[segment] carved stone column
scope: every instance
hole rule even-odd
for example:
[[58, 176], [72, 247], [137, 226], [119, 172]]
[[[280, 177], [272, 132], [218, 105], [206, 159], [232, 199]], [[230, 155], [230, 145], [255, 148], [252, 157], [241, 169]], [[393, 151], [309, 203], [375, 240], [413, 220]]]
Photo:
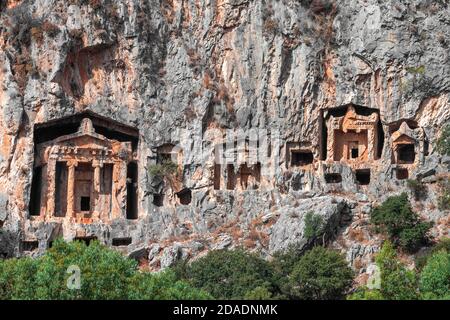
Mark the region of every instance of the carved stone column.
[[373, 161], [375, 157], [375, 152], [376, 144], [375, 146], [376, 141], [374, 131], [373, 129], [369, 129], [367, 135], [368, 135], [367, 140], [368, 155], [368, 159], [369, 161]]
[[101, 181], [101, 168], [103, 167], [103, 163], [101, 161], [97, 160], [93, 160], [92, 165], [94, 169], [94, 190], [93, 194], [94, 208], [93, 212], [95, 217], [100, 218], [100, 208], [100, 203]]
[[70, 160], [67, 162], [68, 170], [68, 176], [67, 183], [68, 181], [67, 196], [67, 215], [65, 216], [71, 217], [75, 217], [75, 169], [78, 164], [78, 160]]
[[126, 196], [127, 198], [126, 189], [126, 181], [127, 177], [126, 166], [125, 162], [119, 161], [114, 162], [113, 171], [112, 205], [112, 209], [111, 216], [112, 219], [121, 218], [126, 218]]
[[327, 156], [326, 160], [331, 161], [335, 160], [334, 159], [334, 143], [335, 145], [334, 136], [334, 129], [333, 122], [334, 118], [332, 116], [328, 121], [327, 125], [326, 123], [328, 129], [327, 132]]
[[55, 177], [56, 165], [56, 158], [54, 157], [49, 157], [46, 170], [47, 186], [46, 191], [45, 189], [47, 196], [47, 204], [46, 217], [50, 217], [54, 215], [55, 213], [55, 205], [56, 183]]

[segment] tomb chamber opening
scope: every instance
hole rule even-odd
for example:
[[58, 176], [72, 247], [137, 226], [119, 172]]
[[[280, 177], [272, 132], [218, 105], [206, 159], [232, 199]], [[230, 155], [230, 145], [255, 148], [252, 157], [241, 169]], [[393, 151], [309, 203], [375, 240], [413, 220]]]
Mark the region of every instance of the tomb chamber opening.
[[136, 129], [88, 112], [40, 124], [36, 124], [34, 130], [35, 154], [33, 175], [30, 195], [29, 212], [32, 217], [43, 220], [58, 218], [69, 218], [78, 223], [88, 223], [96, 221], [107, 221], [118, 218], [137, 219], [137, 173], [138, 169], [137, 156], [137, 146], [139, 134]]
[[346, 106], [340, 107], [330, 110], [323, 114], [321, 133], [322, 159], [329, 161], [343, 161], [351, 164], [376, 160], [380, 158], [384, 144], [384, 135], [383, 128], [380, 122], [378, 110], [363, 107], [350, 104]]

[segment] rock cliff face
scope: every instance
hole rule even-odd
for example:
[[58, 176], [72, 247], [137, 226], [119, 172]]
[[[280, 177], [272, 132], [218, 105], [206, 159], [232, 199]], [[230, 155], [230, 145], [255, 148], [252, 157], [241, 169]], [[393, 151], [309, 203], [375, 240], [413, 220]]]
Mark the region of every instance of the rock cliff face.
[[[307, 244], [304, 234], [304, 215], [310, 211], [322, 216], [328, 227], [328, 244], [345, 252], [353, 267], [363, 273], [381, 243], [381, 237], [370, 233], [366, 223], [371, 207], [389, 196], [406, 190], [406, 179], [422, 179], [427, 189], [427, 198], [413, 204], [426, 219], [434, 220], [433, 237], [449, 236], [449, 213], [436, 209], [437, 177], [448, 175], [449, 161], [438, 154], [434, 144], [444, 123], [450, 120], [450, 8], [446, 1], [308, 0], [146, 0], [0, 1], [0, 195], [1, 253], [6, 256], [41, 254], [56, 237], [89, 239], [96, 238], [149, 264], [151, 268], [167, 267], [179, 259], [193, 258], [211, 249], [242, 246], [268, 255], [293, 243]], [[95, 129], [89, 134], [132, 143], [132, 154], [125, 159], [119, 148], [107, 153], [108, 142], [102, 146], [108, 160], [101, 160], [100, 169], [83, 173], [88, 184], [78, 185], [75, 177], [81, 169], [78, 150], [86, 149], [97, 160], [100, 148], [95, 142], [59, 144], [69, 134], [75, 135], [83, 117], [91, 120]], [[66, 174], [50, 164], [62, 160], [69, 168], [63, 184], [66, 193], [74, 192], [57, 215], [58, 179]], [[110, 174], [111, 191], [103, 187], [107, 161], [115, 168]], [[41, 156], [37, 145], [47, 142], [58, 147]], [[111, 209], [98, 206], [99, 193], [111, 198]], [[118, 161], [136, 164], [136, 169], [122, 167]]]

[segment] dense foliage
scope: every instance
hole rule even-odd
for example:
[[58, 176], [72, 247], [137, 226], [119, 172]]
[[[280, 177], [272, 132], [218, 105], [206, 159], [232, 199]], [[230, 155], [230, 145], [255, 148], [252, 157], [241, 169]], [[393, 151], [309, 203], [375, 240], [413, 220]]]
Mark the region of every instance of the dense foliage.
[[310, 299], [317, 300], [342, 299], [350, 288], [352, 284], [354, 275], [344, 258], [338, 252], [321, 247], [316, 247], [305, 253], [294, 266], [293, 270], [289, 278], [289, 297], [297, 299]]
[[424, 299], [437, 299], [450, 300], [450, 253], [445, 250], [441, 250], [432, 255], [425, 266], [420, 275], [420, 291]]
[[417, 250], [428, 241], [428, 232], [431, 227], [431, 223], [421, 221], [416, 213], [412, 209], [406, 193], [402, 193], [401, 195], [390, 197], [379, 206], [373, 209], [371, 213], [371, 223], [376, 227], [376, 231], [386, 233], [394, 244], [408, 251], [413, 252]]
[[404, 264], [399, 261], [393, 246], [390, 242], [386, 242], [380, 252], [377, 256], [376, 261], [380, 271], [380, 280], [379, 287], [370, 289], [366, 288], [361, 288], [347, 298], [355, 300], [405, 300], [428, 299], [450, 299], [450, 253], [444, 249], [438, 251], [434, 251], [428, 259], [423, 269], [417, 273], [415, 270], [408, 270]]
[[[81, 242], [75, 242], [67, 243], [61, 240], [56, 240], [52, 248], [41, 257], [36, 259], [28, 258], [0, 260], [0, 299], [181, 299], [201, 299], [210, 297], [207, 293], [191, 287], [183, 281], [177, 281], [173, 272], [169, 271], [155, 275], [138, 271], [136, 261], [123, 256], [118, 252], [109, 249], [97, 242], [93, 242], [88, 246]], [[71, 280], [77, 274], [76, 270], [79, 270], [79, 288], [74, 286], [70, 290], [67, 284], [77, 284]]]
[[287, 252], [274, 254], [274, 260], [269, 263], [257, 256], [240, 250], [228, 251], [222, 250], [209, 252], [206, 256], [199, 259], [191, 264], [178, 269], [178, 274], [194, 286], [210, 293], [216, 298], [223, 299], [277, 299], [281, 298], [294, 299], [342, 299], [351, 286], [353, 279], [353, 273], [342, 256], [336, 252], [322, 247], [316, 247], [302, 255], [296, 248], [292, 247]]
[[416, 257], [415, 261], [416, 269], [420, 272], [426, 264], [429, 258], [439, 251], [444, 250], [448, 253], [450, 253], [450, 238], [445, 238], [443, 239], [442, 239], [431, 247], [424, 250], [421, 254]]
[[247, 253], [242, 250], [218, 250], [211, 251], [205, 256], [183, 267], [181, 272], [177, 271], [179, 275], [187, 280], [194, 286], [202, 289], [210, 293], [216, 298], [221, 299], [242, 299], [247, 296], [264, 295], [270, 297], [276, 290], [274, 282], [274, 270], [267, 261], [255, 255]]
[[[66, 243], [59, 239], [42, 257], [0, 260], [0, 299], [208, 299], [212, 298], [221, 299], [342, 299], [351, 289], [354, 274], [341, 254], [333, 250], [318, 246], [304, 252], [295, 246], [274, 255], [273, 260], [269, 262], [255, 254], [251, 254], [241, 250], [221, 250], [211, 251], [205, 256], [189, 264], [183, 263], [173, 268], [157, 273], [140, 272], [137, 268], [137, 262], [101, 245], [95, 241], [88, 246], [81, 242]], [[437, 244], [418, 259], [417, 270], [409, 270], [398, 258], [392, 242], [386, 241], [382, 249], [376, 257], [376, 264], [379, 269], [379, 287], [360, 288], [347, 299], [385, 300], [430, 299], [450, 299], [450, 240], [446, 239]], [[67, 285], [74, 274], [68, 271], [72, 265], [80, 270], [79, 288], [69, 289]]]

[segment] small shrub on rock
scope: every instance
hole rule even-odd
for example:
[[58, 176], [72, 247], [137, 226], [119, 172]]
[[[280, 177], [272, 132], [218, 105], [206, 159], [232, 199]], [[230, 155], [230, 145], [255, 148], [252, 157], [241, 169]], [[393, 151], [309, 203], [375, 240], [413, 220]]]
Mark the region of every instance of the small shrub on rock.
[[374, 225], [377, 232], [381, 232], [387, 234], [394, 245], [398, 246], [410, 252], [414, 252], [427, 243], [429, 239], [429, 230], [433, 224], [421, 221], [419, 217], [412, 209], [406, 193], [402, 193], [401, 195], [389, 197], [383, 204], [377, 207], [372, 210], [370, 220], [372, 225]]
[[323, 220], [322, 216], [318, 215], [316, 215], [312, 212], [307, 212], [305, 216], [304, 236], [309, 240], [313, 240], [322, 235], [324, 227], [323, 224]]
[[421, 180], [417, 180], [409, 179], [407, 181], [407, 186], [411, 191], [416, 201], [426, 198], [427, 192], [427, 190], [425, 186]]

